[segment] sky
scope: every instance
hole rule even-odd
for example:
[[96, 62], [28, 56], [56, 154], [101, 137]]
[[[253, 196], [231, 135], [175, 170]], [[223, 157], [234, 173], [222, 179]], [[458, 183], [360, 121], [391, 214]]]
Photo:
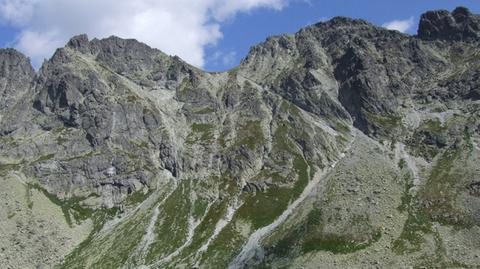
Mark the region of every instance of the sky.
[[453, 10], [456, 6], [465, 6], [475, 13], [480, 13], [480, 0], [403, 0], [399, 1], [375, 0], [139, 0], [0, 0], [0, 47], [13, 47], [29, 56], [35, 68], [39, 68], [44, 60], [50, 58], [57, 47], [63, 47], [72, 36], [85, 33], [91, 38], [103, 38], [114, 35], [126, 38], [134, 38], [171, 55], [177, 55], [189, 63], [208, 71], [220, 71], [227, 70], [237, 65], [246, 55], [250, 47], [265, 40], [268, 36], [286, 33], [294, 33], [305, 26], [337, 16], [345, 16], [364, 19], [377, 25], [415, 35], [420, 15], [425, 11], [435, 9]]

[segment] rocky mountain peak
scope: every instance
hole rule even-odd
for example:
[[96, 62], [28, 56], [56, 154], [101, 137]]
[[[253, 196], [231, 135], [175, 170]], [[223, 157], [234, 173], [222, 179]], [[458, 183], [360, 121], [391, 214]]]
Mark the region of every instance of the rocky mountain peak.
[[9, 48], [7, 49], [0, 49], [0, 116], [6, 110], [13, 106], [16, 101], [27, 89], [35, 74], [34, 70], [30, 63], [30, 61], [26, 56], [14, 49]]
[[7, 76], [11, 73], [19, 72], [26, 75], [31, 76], [35, 73], [30, 63], [30, 60], [23, 54], [14, 49], [10, 48], [0, 49], [0, 74], [2, 77]]
[[476, 41], [480, 40], [480, 16], [473, 14], [465, 7], [457, 7], [454, 11], [450, 12], [446, 10], [428, 11], [421, 16], [418, 32], [418, 37], [425, 40], [434, 40], [465, 41]]
[[74, 49], [76, 49], [84, 53], [86, 53], [88, 48], [90, 44], [88, 37], [86, 34], [82, 34], [73, 37], [69, 40], [66, 46], [67, 47]]

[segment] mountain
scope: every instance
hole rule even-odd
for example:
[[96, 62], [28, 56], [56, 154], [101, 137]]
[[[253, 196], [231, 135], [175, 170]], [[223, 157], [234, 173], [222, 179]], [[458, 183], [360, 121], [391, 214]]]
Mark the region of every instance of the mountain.
[[5, 268], [378, 268], [436, 267], [475, 268], [480, 266], [480, 103], [480, 16], [461, 6], [453, 11], [431, 11], [422, 15], [416, 37], [374, 26], [363, 20], [340, 17], [309, 26], [292, 35], [275, 36], [253, 47], [239, 66], [226, 72], [215, 73], [203, 71], [135, 40], [113, 37], [89, 40], [85, 34], [74, 37], [35, 73], [25, 55], [11, 49], [0, 49], [0, 260]]

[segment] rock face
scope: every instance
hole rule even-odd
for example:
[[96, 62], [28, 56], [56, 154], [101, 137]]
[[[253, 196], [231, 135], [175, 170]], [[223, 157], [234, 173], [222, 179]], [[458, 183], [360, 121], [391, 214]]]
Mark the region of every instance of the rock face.
[[[89, 40], [85, 35], [75, 36], [35, 73], [25, 56], [11, 49], [0, 50], [0, 178], [8, 187], [0, 192], [5, 201], [0, 210], [0, 237], [0, 258], [10, 268], [56, 267], [61, 268], [272, 268], [421, 267], [480, 267], [477, 250], [480, 245], [480, 199], [478, 193], [480, 146], [480, 49], [480, 17], [462, 7], [452, 11], [431, 11], [422, 15], [417, 37], [377, 27], [365, 21], [341, 17], [306, 27], [295, 34], [272, 37], [253, 48], [238, 67], [224, 73], [208, 73], [139, 42], [115, 37]], [[15, 255], [18, 241], [27, 257]], [[45, 247], [29, 246], [32, 240], [40, 240]], [[27, 233], [48, 234], [36, 239]]]
[[29, 61], [25, 56], [13, 49], [0, 49], [0, 118], [12, 108], [18, 100], [29, 88], [35, 73]]

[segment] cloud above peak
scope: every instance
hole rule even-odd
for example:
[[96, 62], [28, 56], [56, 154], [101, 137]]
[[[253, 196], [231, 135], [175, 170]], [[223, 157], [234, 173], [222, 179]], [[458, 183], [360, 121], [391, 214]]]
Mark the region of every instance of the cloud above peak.
[[69, 1], [59, 0], [0, 0], [0, 22], [14, 27], [20, 30], [13, 45], [31, 58], [34, 65], [39, 66], [44, 59], [50, 57], [56, 48], [63, 46], [69, 38], [80, 33], [85, 33], [92, 37], [102, 38], [114, 35], [125, 38], [134, 38], [151, 46], [159, 49], [168, 54], [179, 56], [191, 64], [201, 67], [205, 64], [205, 46], [214, 45], [223, 36], [220, 27], [222, 22], [234, 18], [238, 12], [247, 12], [259, 8], [267, 8], [279, 10], [287, 5], [288, 0], [134, 0], [73, 0]]
[[414, 18], [412, 17], [409, 18], [404, 20], [395, 20], [388, 22], [385, 23], [381, 26], [391, 30], [396, 30], [401, 32], [404, 33], [410, 30], [414, 25]]

